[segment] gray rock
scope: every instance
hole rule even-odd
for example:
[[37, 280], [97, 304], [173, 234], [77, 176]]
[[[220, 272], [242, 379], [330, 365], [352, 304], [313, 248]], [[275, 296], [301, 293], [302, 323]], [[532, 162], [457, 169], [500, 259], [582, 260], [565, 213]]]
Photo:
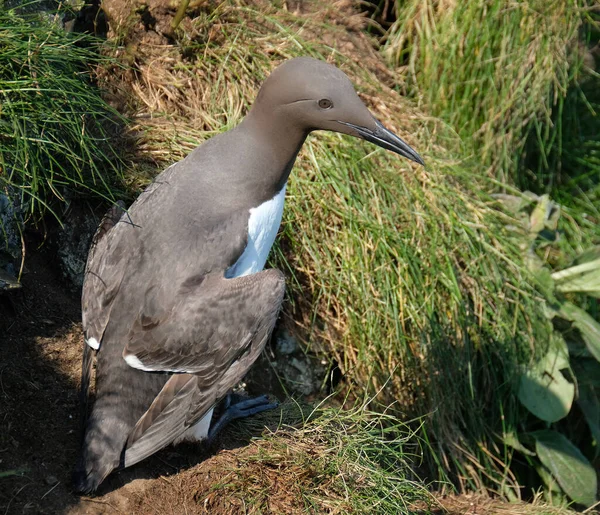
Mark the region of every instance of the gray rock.
[[4, 192], [0, 192], [0, 291], [18, 288], [20, 285], [16, 278], [17, 273], [22, 257], [22, 251], [21, 236], [23, 229], [23, 216], [26, 211], [26, 206], [22, 205], [18, 193], [11, 188], [6, 188]]
[[275, 360], [270, 361], [280, 377], [285, 383], [287, 388], [293, 392], [308, 396], [318, 393], [322, 386], [325, 378], [326, 368], [317, 357], [305, 353], [298, 344], [295, 338], [289, 334], [286, 330], [279, 330], [275, 337]]
[[294, 353], [298, 349], [298, 345], [294, 337], [289, 334], [287, 330], [282, 330], [276, 335], [275, 350], [276, 355], [289, 355]]
[[85, 209], [71, 208], [69, 213], [63, 220], [63, 226], [59, 233], [57, 240], [57, 244], [58, 248], [57, 252], [63, 274], [72, 284], [75, 288], [80, 289], [83, 285], [83, 281], [88, 252], [91, 241], [99, 222], [99, 217]]

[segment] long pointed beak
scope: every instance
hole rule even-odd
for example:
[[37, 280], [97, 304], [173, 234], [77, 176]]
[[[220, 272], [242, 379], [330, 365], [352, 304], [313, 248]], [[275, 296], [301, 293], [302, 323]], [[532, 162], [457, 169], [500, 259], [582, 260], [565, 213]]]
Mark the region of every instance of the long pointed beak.
[[355, 130], [358, 134], [358, 136], [383, 148], [389, 150], [409, 159], [419, 164], [424, 166], [425, 164], [421, 156], [404, 141], [382, 125], [379, 121], [376, 121], [376, 126], [374, 130], [347, 122], [339, 121], [338, 122], [347, 126]]

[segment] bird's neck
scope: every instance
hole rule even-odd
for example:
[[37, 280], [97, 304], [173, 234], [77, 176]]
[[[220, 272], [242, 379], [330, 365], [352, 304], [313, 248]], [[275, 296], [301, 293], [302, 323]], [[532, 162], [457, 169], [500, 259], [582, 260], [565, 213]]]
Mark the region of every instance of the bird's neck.
[[296, 158], [309, 132], [296, 124], [283, 112], [275, 113], [271, 112], [267, 113], [256, 108], [251, 110], [238, 127], [252, 135], [254, 147], [257, 153], [254, 158], [263, 162], [261, 171], [263, 179], [270, 184], [275, 185], [275, 191], [279, 191], [287, 181]]

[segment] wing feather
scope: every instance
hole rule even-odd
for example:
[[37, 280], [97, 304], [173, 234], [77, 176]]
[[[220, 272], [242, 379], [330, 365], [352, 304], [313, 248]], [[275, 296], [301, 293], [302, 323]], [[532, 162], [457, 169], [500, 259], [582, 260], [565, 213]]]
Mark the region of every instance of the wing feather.
[[[138, 462], [174, 441], [198, 421], [241, 380], [262, 351], [273, 328], [282, 302], [285, 288], [283, 274], [277, 270], [268, 270], [260, 273], [233, 279], [208, 275], [193, 288], [182, 293], [181, 299], [170, 309], [148, 313], [141, 312], [129, 335], [123, 354], [128, 363], [136, 363], [144, 370], [176, 373], [169, 379], [150, 407], [137, 423], [129, 436], [123, 459], [125, 467]], [[147, 299], [146, 305], [156, 309], [155, 299]]]

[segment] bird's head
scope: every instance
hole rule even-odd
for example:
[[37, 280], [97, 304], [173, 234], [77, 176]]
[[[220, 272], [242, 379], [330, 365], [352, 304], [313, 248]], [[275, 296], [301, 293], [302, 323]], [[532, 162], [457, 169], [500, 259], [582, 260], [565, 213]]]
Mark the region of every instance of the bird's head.
[[424, 165], [423, 158], [404, 141], [382, 125], [371, 113], [359, 97], [347, 76], [339, 69], [322, 61], [311, 58], [302, 57], [286, 61], [270, 75], [261, 88], [255, 104], [260, 109], [264, 109], [276, 114], [307, 133], [316, 130], [327, 130], [346, 134], [364, 139], [418, 163]]

